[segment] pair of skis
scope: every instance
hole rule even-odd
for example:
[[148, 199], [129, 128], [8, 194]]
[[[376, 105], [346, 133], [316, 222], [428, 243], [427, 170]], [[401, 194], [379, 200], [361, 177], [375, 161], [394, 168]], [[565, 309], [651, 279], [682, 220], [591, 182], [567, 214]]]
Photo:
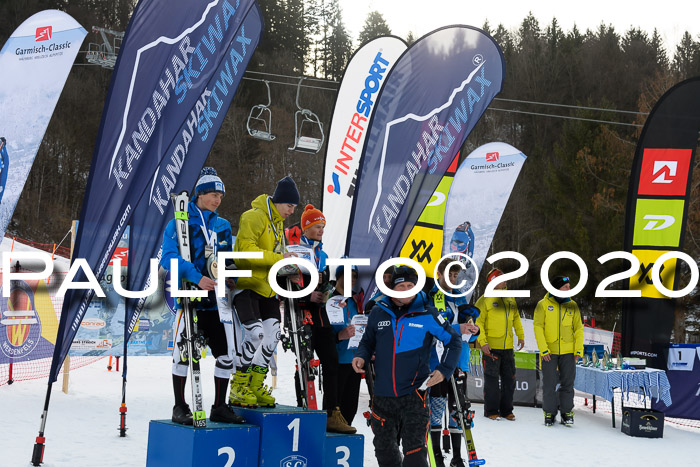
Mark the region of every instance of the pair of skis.
[[[315, 376], [318, 371], [318, 361], [313, 359], [313, 350], [311, 342], [311, 326], [310, 319], [303, 313], [298, 313], [293, 299], [286, 299], [285, 304], [285, 311], [284, 322], [285, 333], [281, 338], [283, 349], [294, 351], [296, 358], [296, 369], [300, 387], [300, 406], [309, 409], [318, 409], [316, 397]], [[292, 290], [291, 280], [287, 277], [287, 290]]]
[[[186, 296], [179, 299], [182, 305], [185, 328], [182, 335], [183, 339], [178, 344], [180, 356], [182, 361], [188, 360], [191, 379], [193, 410], [193, 426], [199, 428], [206, 428], [206, 415], [203, 406], [200, 366], [199, 362], [206, 347], [206, 341], [197, 328], [197, 312], [191, 300]], [[184, 191], [179, 194], [171, 194], [171, 199], [174, 205], [175, 216], [180, 256], [186, 261], [191, 262], [190, 241], [190, 236], [188, 224], [188, 214], [189, 194]], [[190, 282], [183, 279], [182, 284], [183, 290], [198, 290], [196, 286]]]
[[[479, 459], [476, 453], [474, 440], [471, 431], [472, 423], [474, 416], [474, 411], [470, 410], [471, 404], [466, 395], [466, 374], [465, 377], [456, 379], [453, 375], [450, 379], [450, 386], [454, 399], [456, 420], [460, 426], [465, 443], [467, 452], [467, 460], [469, 466], [477, 466], [486, 464], [485, 459]], [[428, 452], [431, 466], [435, 466], [435, 453], [431, 441], [431, 437], [428, 435]], [[448, 411], [450, 410], [448, 405]]]

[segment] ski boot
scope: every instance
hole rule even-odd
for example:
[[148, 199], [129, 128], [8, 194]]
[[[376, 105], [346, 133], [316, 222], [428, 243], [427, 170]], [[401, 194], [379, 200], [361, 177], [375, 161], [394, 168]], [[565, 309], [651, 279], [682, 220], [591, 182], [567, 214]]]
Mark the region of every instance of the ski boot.
[[229, 397], [229, 404], [244, 407], [257, 407], [257, 399], [251, 391], [249, 387], [250, 383], [251, 367], [250, 367], [245, 371], [237, 370], [231, 382]]
[[236, 424], [241, 424], [245, 423], [245, 419], [234, 412], [232, 408], [226, 404], [222, 404], [217, 407], [212, 406], [210, 413], [210, 419], [212, 422], [216, 422]]
[[275, 399], [271, 394], [271, 388], [263, 384], [263, 382], [270, 368], [257, 365], [253, 366], [250, 381], [250, 390], [257, 399], [257, 404], [261, 407], [275, 407]]
[[555, 422], [556, 418], [556, 414], [554, 413], [546, 413], [544, 414], [545, 418], [545, 423], [544, 421], [545, 426], [553, 426], [553, 425]]
[[184, 406], [180, 405], [176, 405], [173, 407], [172, 418], [171, 417], [172, 422], [183, 425], [193, 425], [193, 415], [188, 405], [186, 403]]
[[561, 419], [560, 423], [563, 425], [568, 426], [572, 426], [574, 423], [574, 415], [573, 411], [571, 412], [566, 412], [568, 413], [561, 412]]
[[344, 434], [354, 434], [357, 430], [353, 427], [349, 425], [342, 415], [338, 407], [336, 407], [331, 413], [327, 420], [327, 427], [326, 431], [328, 432]]

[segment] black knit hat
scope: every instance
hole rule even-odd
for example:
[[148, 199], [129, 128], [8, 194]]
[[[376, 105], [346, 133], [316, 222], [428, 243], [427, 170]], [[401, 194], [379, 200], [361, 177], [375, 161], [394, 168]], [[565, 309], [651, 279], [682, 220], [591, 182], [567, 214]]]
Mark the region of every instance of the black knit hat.
[[551, 277], [550, 282], [554, 288], [558, 290], [566, 284], [571, 282], [570, 281], [569, 277], [565, 276], [556, 276], [552, 278]]
[[403, 282], [410, 282], [415, 285], [418, 281], [418, 275], [415, 269], [409, 266], [405, 266], [395, 266], [392, 276], [392, 288], [394, 288], [399, 284]]
[[279, 204], [291, 204], [295, 205], [299, 204], [300, 196], [297, 186], [293, 179], [289, 176], [287, 176], [278, 181], [275, 191], [272, 197], [272, 202]]

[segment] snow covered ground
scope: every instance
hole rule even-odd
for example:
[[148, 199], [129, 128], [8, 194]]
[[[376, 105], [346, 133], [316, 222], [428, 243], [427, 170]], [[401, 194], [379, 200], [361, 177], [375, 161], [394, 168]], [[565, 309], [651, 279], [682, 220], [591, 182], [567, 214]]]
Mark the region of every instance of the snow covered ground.
[[[71, 373], [69, 394], [61, 393], [59, 384], [54, 385], [46, 429], [45, 467], [70, 466], [145, 466], [149, 420], [169, 418], [173, 404], [170, 374], [170, 359], [166, 357], [131, 357], [129, 361], [129, 374], [127, 390], [127, 415], [128, 437], [118, 438], [119, 408], [121, 397], [121, 374], [106, 371], [106, 359]], [[620, 419], [618, 415], [616, 430], [611, 427], [610, 414], [601, 412], [594, 414], [586, 407], [576, 406], [576, 426], [569, 428], [559, 425], [549, 428], [544, 427], [541, 409], [516, 407], [517, 422], [493, 421], [481, 417], [481, 404], [475, 404], [476, 417], [473, 431], [478, 455], [494, 466], [517, 465], [521, 467], [531, 466], [654, 465], [685, 466], [697, 465], [700, 430], [681, 430], [667, 422], [663, 439], [632, 438], [620, 432]], [[34, 441], [37, 436], [47, 383], [46, 379], [20, 382], [0, 387], [0, 466], [29, 466]], [[295, 405], [293, 386], [293, 355], [279, 351], [280, 374], [274, 395], [281, 404]], [[204, 405], [207, 410], [213, 402], [213, 359], [209, 357], [203, 361]], [[376, 466], [372, 444], [372, 433], [359, 413], [354, 424], [365, 437], [365, 466]], [[368, 398], [363, 382], [359, 411], [366, 411]]]

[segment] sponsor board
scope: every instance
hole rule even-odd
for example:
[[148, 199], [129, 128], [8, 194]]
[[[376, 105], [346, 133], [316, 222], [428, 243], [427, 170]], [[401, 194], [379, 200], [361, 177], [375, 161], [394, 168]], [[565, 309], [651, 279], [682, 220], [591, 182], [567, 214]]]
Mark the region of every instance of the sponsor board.
[[112, 347], [112, 339], [75, 339], [71, 346], [71, 350], [89, 351], [92, 350], [110, 350]]

